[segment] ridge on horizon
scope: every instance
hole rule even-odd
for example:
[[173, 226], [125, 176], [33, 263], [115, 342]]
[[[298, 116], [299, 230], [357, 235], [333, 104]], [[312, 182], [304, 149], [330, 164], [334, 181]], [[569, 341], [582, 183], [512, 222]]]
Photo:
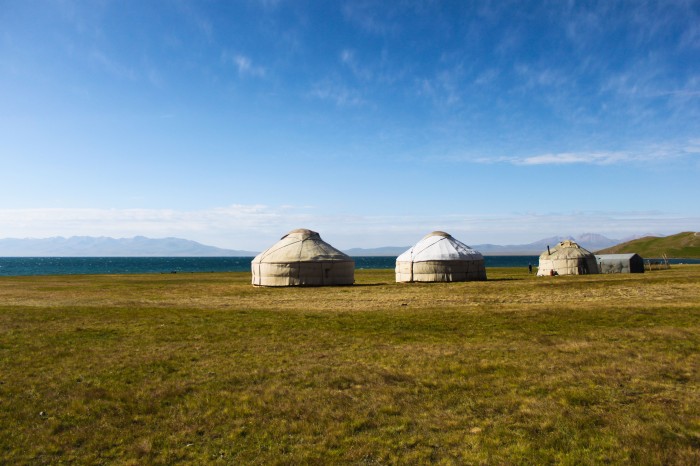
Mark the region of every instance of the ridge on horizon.
[[136, 236], [129, 238], [117, 238], [102, 236], [98, 237], [86, 236], [74, 236], [68, 237], [57, 236], [46, 238], [10, 238], [0, 239], [0, 257], [176, 257], [203, 257], [228, 256], [235, 257], [256, 255], [251, 251], [226, 249], [202, 244], [195, 241], [173, 237], [159, 238], [150, 238], [143, 236]]
[[[575, 241], [585, 248], [592, 251], [613, 246], [619, 243], [640, 237], [638, 235], [620, 240], [607, 238], [603, 235], [595, 233], [583, 233], [578, 235], [554, 236], [541, 239], [530, 243], [501, 245], [489, 243], [479, 244], [469, 244], [469, 246], [486, 255], [539, 255], [548, 245], [552, 246], [563, 240], [570, 239]], [[409, 246], [398, 247], [396, 246], [386, 246], [375, 248], [353, 248], [343, 251], [349, 254], [359, 256], [365, 255], [369, 256], [374, 255], [398, 255], [411, 247]]]
[[[210, 246], [191, 240], [173, 237], [154, 238], [139, 235], [127, 238], [116, 238], [105, 236], [72, 236], [68, 237], [58, 236], [46, 238], [8, 238], [0, 239], [0, 257], [125, 257], [129, 256], [136, 257], [220, 256], [245, 257], [257, 255], [260, 251], [238, 250]], [[597, 233], [583, 233], [576, 236], [554, 236], [524, 244], [499, 245], [490, 243], [469, 245], [487, 255], [539, 255], [546, 246], [555, 244], [565, 239], [573, 239], [588, 250], [598, 250], [614, 246], [621, 243], [642, 237], [638, 235], [620, 240], [611, 239]], [[399, 255], [411, 246], [387, 246], [371, 248], [353, 247], [343, 251], [352, 256], [388, 256]]]

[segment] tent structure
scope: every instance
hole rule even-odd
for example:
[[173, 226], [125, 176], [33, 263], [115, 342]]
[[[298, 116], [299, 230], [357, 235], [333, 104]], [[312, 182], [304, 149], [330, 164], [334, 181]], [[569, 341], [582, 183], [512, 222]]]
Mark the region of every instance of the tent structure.
[[352, 258], [323, 241], [318, 233], [307, 229], [296, 229], [283, 236], [278, 242], [254, 258], [251, 264], [253, 285], [264, 286], [311, 286], [334, 285], [352, 285], [354, 281], [354, 262]]
[[542, 253], [539, 258], [539, 265], [537, 276], [562, 275], [572, 275], [595, 274], [599, 273], [596, 259], [593, 254], [579, 245], [575, 242], [570, 240], [566, 240]]
[[644, 261], [642, 257], [634, 253], [628, 254], [617, 254], [597, 255], [595, 256], [598, 263], [600, 273], [644, 273]]
[[423, 238], [415, 245], [397, 257], [395, 270], [397, 282], [449, 282], [486, 280], [486, 273], [482, 254], [457, 240], [447, 233], [440, 231], [434, 231]]

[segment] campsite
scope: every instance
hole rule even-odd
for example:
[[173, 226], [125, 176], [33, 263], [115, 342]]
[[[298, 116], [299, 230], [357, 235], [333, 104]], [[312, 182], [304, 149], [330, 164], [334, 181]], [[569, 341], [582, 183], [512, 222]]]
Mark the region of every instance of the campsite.
[[353, 286], [279, 288], [251, 286], [251, 273], [208, 273], [161, 275], [97, 275], [0, 278], [0, 462], [7, 464], [50, 464], [59, 462], [140, 464], [207, 463], [219, 464], [378, 463], [504, 464], [586, 463], [697, 464], [700, 460], [700, 265], [675, 265], [671, 269], [637, 274], [597, 274], [578, 276], [536, 277], [523, 268], [487, 268], [488, 280], [456, 283], [396, 283], [394, 270], [357, 270]]
[[700, 465], [700, 86], [700, 0], [590, 1], [511, 1], [49, 0], [0, 2], [0, 298], [0, 465], [536, 465]]

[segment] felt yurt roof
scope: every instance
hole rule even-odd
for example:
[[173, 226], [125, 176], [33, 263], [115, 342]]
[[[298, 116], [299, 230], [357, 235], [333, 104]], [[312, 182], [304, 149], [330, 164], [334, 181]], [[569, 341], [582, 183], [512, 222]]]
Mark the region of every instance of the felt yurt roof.
[[572, 240], [564, 240], [553, 247], [548, 251], [544, 251], [540, 256], [540, 258], [545, 260], [555, 258], [560, 258], [558, 259], [592, 256], [593, 254]]
[[456, 260], [483, 260], [482, 254], [456, 239], [449, 234], [441, 231], [434, 231], [424, 237], [411, 248], [404, 252], [397, 258], [397, 262], [416, 262]]
[[261, 262], [272, 263], [306, 262], [333, 261], [343, 262], [352, 260], [349, 256], [338, 250], [321, 239], [320, 235], [314, 231], [306, 229], [295, 229], [283, 236], [279, 241], [269, 248], [261, 253], [253, 259], [253, 263]]

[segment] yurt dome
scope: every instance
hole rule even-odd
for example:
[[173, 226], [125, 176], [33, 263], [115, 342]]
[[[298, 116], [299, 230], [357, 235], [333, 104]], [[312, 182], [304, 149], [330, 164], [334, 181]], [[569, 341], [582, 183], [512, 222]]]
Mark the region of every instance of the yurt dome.
[[352, 258], [323, 241], [318, 233], [307, 229], [296, 229], [283, 236], [278, 242], [254, 258], [251, 264], [252, 274], [252, 284], [262, 286], [293, 286], [350, 285], [354, 283], [354, 262]]
[[397, 257], [395, 270], [397, 282], [454, 282], [463, 281], [486, 280], [486, 273], [482, 254], [454, 238], [450, 234], [440, 231], [434, 231], [423, 238], [414, 246]]
[[539, 258], [538, 276], [561, 275], [572, 275], [595, 274], [599, 273], [597, 262], [595, 256], [590, 252], [571, 240], [564, 240], [554, 247], [542, 253]]

